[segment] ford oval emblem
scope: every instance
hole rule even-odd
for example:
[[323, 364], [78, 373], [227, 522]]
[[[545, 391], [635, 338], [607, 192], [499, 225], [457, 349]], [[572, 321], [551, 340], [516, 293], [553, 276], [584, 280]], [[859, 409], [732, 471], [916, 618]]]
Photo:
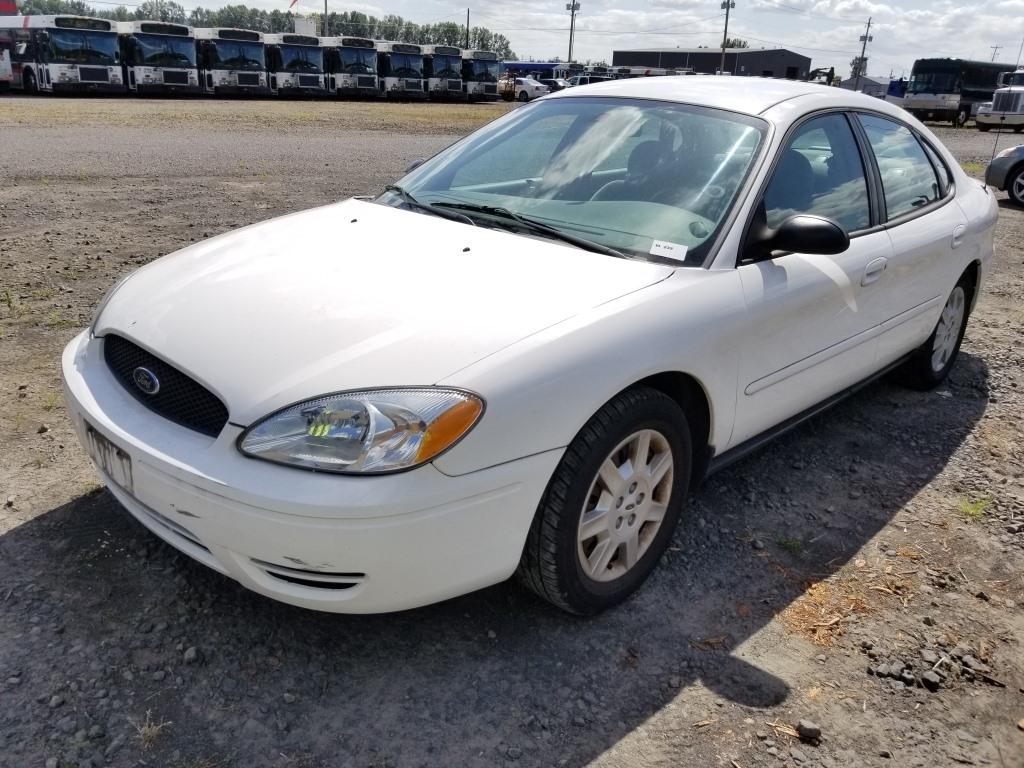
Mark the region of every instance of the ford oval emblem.
[[134, 369], [132, 376], [135, 384], [143, 393], [152, 396], [159, 392], [160, 386], [159, 380], [153, 372], [144, 367], [138, 367]]

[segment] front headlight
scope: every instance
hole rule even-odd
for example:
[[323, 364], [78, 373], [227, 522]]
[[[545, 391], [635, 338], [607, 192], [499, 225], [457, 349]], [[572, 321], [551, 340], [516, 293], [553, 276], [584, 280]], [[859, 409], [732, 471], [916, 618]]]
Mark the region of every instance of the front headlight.
[[445, 388], [393, 388], [333, 394], [294, 405], [269, 416], [250, 427], [239, 438], [238, 449], [247, 456], [313, 470], [358, 474], [386, 473], [413, 468], [430, 461], [461, 439], [478, 421], [484, 409], [482, 398], [464, 391]]

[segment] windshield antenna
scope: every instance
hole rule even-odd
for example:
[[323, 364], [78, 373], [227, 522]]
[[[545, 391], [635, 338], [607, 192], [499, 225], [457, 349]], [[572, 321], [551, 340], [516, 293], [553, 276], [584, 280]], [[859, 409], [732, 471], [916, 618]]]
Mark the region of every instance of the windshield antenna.
[[[1001, 133], [1005, 120], [1006, 115], [1004, 111], [1000, 116], [1000, 126], [995, 132], [995, 139], [990, 157], [989, 166], [993, 162], [1001, 135]], [[987, 189], [987, 179], [983, 184], [983, 188]]]

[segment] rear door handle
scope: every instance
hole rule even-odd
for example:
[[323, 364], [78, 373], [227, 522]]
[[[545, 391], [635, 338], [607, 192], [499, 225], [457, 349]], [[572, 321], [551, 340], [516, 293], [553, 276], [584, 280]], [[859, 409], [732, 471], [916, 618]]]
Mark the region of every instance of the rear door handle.
[[887, 259], [883, 257], [879, 257], [869, 262], [865, 269], [861, 282], [861, 286], [866, 286], [874, 282], [880, 278], [884, 272], [887, 266]]
[[965, 225], [959, 224], [954, 229], [952, 235], [952, 240], [951, 245], [953, 249], [958, 248], [963, 242], [967, 229]]

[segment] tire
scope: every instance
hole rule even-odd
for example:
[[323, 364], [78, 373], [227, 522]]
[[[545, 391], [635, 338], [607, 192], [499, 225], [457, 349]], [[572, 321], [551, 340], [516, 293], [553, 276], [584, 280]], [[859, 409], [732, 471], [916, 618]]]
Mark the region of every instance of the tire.
[[[520, 581], [537, 595], [565, 611], [581, 615], [594, 615], [623, 601], [639, 588], [656, 566], [671, 539], [687, 495], [692, 464], [692, 446], [686, 414], [674, 400], [657, 390], [642, 387], [622, 392], [602, 407], [583, 427], [566, 450], [547, 487], [531, 525], [517, 573]], [[631, 468], [646, 434], [648, 442], [647, 459], [634, 477]], [[593, 533], [589, 538], [581, 528], [585, 516], [590, 520]], [[671, 460], [667, 469], [663, 466], [667, 456]]]
[[1019, 206], [1024, 207], [1024, 166], [1017, 166], [1008, 176], [1006, 189], [1012, 202]]
[[522, 102], [526, 102], [530, 100], [527, 91], [523, 90], [518, 95], [518, 100]]
[[25, 93], [34, 95], [39, 93], [38, 85], [35, 74], [32, 70], [29, 70], [23, 74], [23, 88]]
[[1013, 132], [1015, 133], [1019, 133], [1024, 132], [1024, 126], [1014, 126], [1013, 128]]
[[[934, 330], [927, 340], [913, 353], [910, 358], [899, 370], [898, 375], [902, 383], [911, 388], [924, 391], [934, 388], [944, 381], [956, 361], [968, 321], [973, 285], [971, 278], [965, 273], [959, 280], [949, 296]], [[958, 317], [957, 324], [951, 327], [950, 323]]]
[[964, 107], [960, 107], [954, 116], [953, 121], [953, 127], [961, 127], [965, 125], [970, 117], [970, 113], [968, 109]]
[[991, 130], [991, 126], [978, 124], [977, 127], [980, 132], [988, 132]]

